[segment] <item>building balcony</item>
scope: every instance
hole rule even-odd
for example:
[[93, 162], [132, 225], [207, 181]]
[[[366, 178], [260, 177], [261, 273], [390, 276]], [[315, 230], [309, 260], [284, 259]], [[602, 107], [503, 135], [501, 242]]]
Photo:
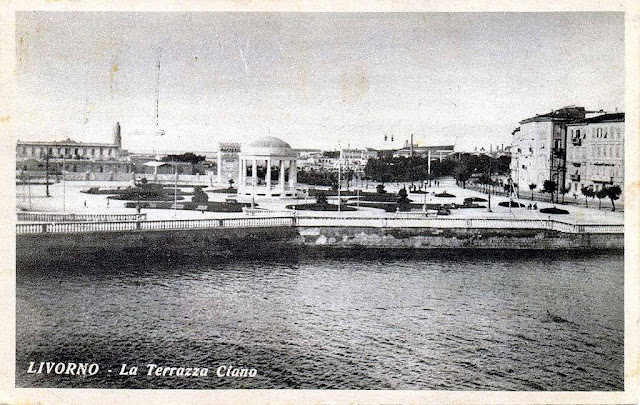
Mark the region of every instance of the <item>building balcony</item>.
[[579, 182], [581, 177], [580, 174], [571, 174], [570, 177], [571, 180], [574, 181]]
[[580, 146], [582, 142], [581, 143], [582, 139], [578, 137], [575, 137], [571, 139], [573, 145], [576, 146]]

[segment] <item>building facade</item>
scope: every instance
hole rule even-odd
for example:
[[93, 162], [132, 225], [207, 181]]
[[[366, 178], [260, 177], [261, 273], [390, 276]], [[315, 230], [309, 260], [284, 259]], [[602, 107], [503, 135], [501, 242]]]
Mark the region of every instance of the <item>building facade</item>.
[[566, 184], [566, 154], [567, 140], [566, 129], [568, 123], [585, 118], [586, 112], [583, 107], [568, 106], [543, 115], [539, 115], [520, 121], [520, 127], [513, 131], [512, 135], [511, 156], [511, 172], [512, 180], [520, 190], [529, 190], [531, 185], [535, 185], [535, 189], [541, 190], [545, 181], [549, 180], [554, 181], [559, 189]]
[[432, 160], [441, 160], [445, 158], [454, 153], [454, 145], [427, 146], [423, 146], [413, 145], [413, 147], [407, 146], [401, 149], [397, 150], [393, 152], [393, 157], [408, 157], [412, 156], [425, 158], [429, 158]]
[[567, 155], [568, 187], [571, 193], [580, 194], [583, 187], [591, 187], [595, 192], [605, 186], [618, 185], [622, 190], [624, 185], [624, 155], [625, 113], [609, 113], [577, 121], [567, 124], [568, 141], [567, 146]]
[[95, 143], [77, 142], [70, 139], [46, 142], [38, 141], [18, 141], [16, 147], [16, 169], [22, 173], [27, 172], [45, 172], [48, 168], [49, 172], [64, 172], [68, 175], [68, 179], [88, 180], [92, 179], [111, 180], [124, 177], [131, 178], [133, 170], [127, 151], [122, 149], [121, 129], [119, 123], [116, 123], [113, 133], [113, 143]]

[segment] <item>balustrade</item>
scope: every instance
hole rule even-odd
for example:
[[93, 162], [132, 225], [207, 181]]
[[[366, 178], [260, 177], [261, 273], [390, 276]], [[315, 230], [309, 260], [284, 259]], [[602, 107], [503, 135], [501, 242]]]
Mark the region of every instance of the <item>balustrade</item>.
[[455, 229], [532, 229], [551, 230], [568, 233], [624, 233], [624, 226], [620, 224], [573, 224], [551, 219], [538, 220], [526, 219], [459, 218], [400, 218], [391, 216], [385, 217], [317, 217], [295, 216], [274, 216], [270, 217], [228, 218], [138, 221], [124, 220], [28, 223], [17, 223], [16, 228], [17, 234], [50, 233], [72, 233], [140, 230], [178, 230], [220, 228], [243, 228], [285, 226], [314, 227], [359, 227], [390, 228], [432, 228]]

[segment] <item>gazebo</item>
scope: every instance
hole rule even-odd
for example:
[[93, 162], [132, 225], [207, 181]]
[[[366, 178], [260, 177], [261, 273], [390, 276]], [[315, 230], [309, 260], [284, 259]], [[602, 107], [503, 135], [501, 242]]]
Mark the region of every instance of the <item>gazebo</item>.
[[[265, 136], [242, 146], [239, 159], [238, 195], [245, 196], [286, 198], [297, 197], [297, 172], [296, 163], [297, 155], [290, 145], [278, 138], [269, 136]], [[277, 179], [273, 179], [277, 172]]]

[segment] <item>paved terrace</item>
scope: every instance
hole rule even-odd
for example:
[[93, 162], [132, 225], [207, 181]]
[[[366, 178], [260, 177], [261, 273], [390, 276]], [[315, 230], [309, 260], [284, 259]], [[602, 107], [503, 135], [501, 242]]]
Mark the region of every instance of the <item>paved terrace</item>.
[[[366, 223], [372, 226], [404, 226], [483, 227], [539, 227], [550, 229], [585, 226], [589, 229], [599, 229], [591, 225], [607, 225], [603, 229], [622, 229], [623, 213], [597, 209], [597, 203], [588, 208], [571, 205], [560, 206], [569, 211], [568, 215], [548, 215], [524, 208], [498, 207], [499, 202], [508, 201], [508, 197], [491, 195], [491, 213], [482, 208], [452, 210], [450, 216], [426, 219], [415, 218], [387, 213], [379, 209], [361, 207], [358, 211], [340, 212], [295, 211], [295, 220], [298, 226], [323, 226], [318, 222], [323, 217], [325, 226], [360, 226]], [[21, 186], [17, 186], [17, 208], [38, 212], [74, 214], [78, 216], [109, 215], [127, 215], [128, 220], [137, 211], [133, 208], [124, 208], [125, 201], [107, 200], [106, 195], [88, 195], [79, 191], [98, 186], [102, 188], [127, 187], [130, 183], [122, 182], [67, 182], [65, 187], [61, 182], [50, 186], [51, 197], [45, 197], [45, 185]], [[294, 211], [286, 209], [287, 205], [314, 202], [314, 198], [305, 199], [284, 199], [276, 200], [256, 199], [259, 207], [266, 210], [252, 217], [244, 213], [224, 213], [159, 209], [142, 209], [147, 220], [138, 225], [129, 221], [102, 221], [113, 225], [101, 225], [105, 228], [119, 226], [123, 229], [138, 226], [142, 229], [179, 229], [175, 227], [195, 228], [225, 226], [274, 226], [263, 220], [268, 217], [279, 218], [278, 223], [284, 225], [293, 221]], [[448, 181], [441, 181], [441, 186], [427, 189], [430, 194], [409, 194], [410, 198], [416, 203], [453, 203], [462, 204], [465, 197], [478, 197], [487, 198], [487, 195], [475, 190], [463, 189]], [[223, 201], [231, 196], [221, 193], [208, 193], [210, 201]], [[440, 198], [433, 195], [444, 191], [457, 196], [454, 198]], [[64, 233], [73, 229], [80, 231], [78, 220], [66, 227]], [[400, 185], [385, 185], [389, 192], [396, 192]], [[539, 209], [555, 205], [550, 203], [537, 202]], [[375, 184], [371, 183], [367, 191], [374, 191]], [[330, 202], [337, 202], [337, 197], [329, 197]], [[250, 202], [245, 198], [237, 198], [241, 202]], [[520, 203], [529, 204], [528, 200], [520, 199]], [[47, 231], [53, 233], [55, 228], [49, 227]], [[185, 196], [185, 201], [189, 201], [190, 196]], [[204, 223], [198, 220], [213, 220]], [[166, 225], [159, 225], [162, 220]]]

